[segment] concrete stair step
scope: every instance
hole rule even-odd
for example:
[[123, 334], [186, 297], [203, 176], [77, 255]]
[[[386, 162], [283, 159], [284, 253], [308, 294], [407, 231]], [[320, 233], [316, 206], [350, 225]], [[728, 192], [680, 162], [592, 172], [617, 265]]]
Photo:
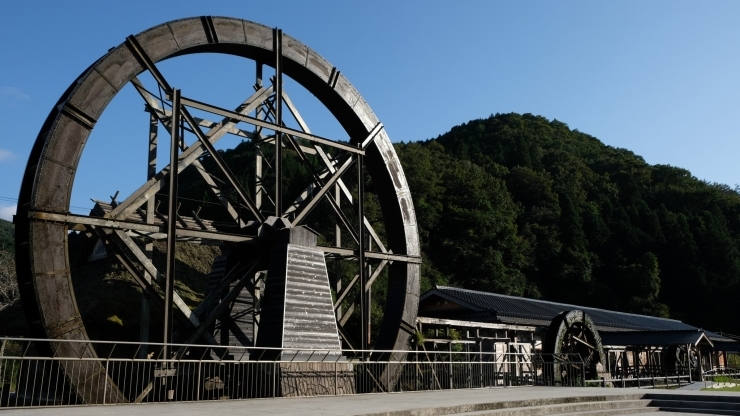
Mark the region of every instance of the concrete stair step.
[[655, 400], [668, 400], [694, 402], [711, 402], [734, 403], [740, 404], [740, 395], [720, 395], [698, 394], [671, 394], [667, 393], [663, 394], [647, 393], [643, 398]]
[[633, 408], [609, 409], [602, 410], [589, 411], [573, 413], [568, 413], [568, 415], [577, 416], [601, 416], [624, 415], [641, 415], [651, 413], [656, 413], [660, 411], [660, 408], [640, 407]]
[[694, 409], [707, 409], [729, 411], [734, 411], [734, 414], [740, 414], [740, 402], [734, 402], [707, 400], [706, 399], [701, 401], [697, 400], [683, 400], [685, 399], [675, 400], [651, 399], [650, 407], [669, 408]]
[[[583, 404], [625, 401], [640, 402], [634, 407], [639, 407], [646, 412], [656, 411], [647, 407], [649, 400], [641, 400], [645, 394], [624, 394], [622, 395], [602, 395], [548, 398], [543, 398], [524, 400], [502, 401], [451, 406], [443, 406], [431, 408], [420, 408], [378, 413], [368, 413], [363, 416], [419, 416], [466, 415], [493, 414], [500, 415], [505, 413], [489, 413], [500, 411], [519, 410], [536, 407], [543, 408], [549, 406]], [[539, 414], [554, 414], [552, 413], [535, 413]], [[582, 409], [579, 411], [586, 411], [589, 409]]]
[[[661, 406], [661, 407], [653, 407], [659, 410], [661, 412], [668, 412], [690, 414], [698, 414], [721, 415], [740, 415], [740, 411], [726, 410], [708, 408], [708, 409], [697, 408], [677, 407], [665, 407]], [[648, 407], [648, 409], [654, 408], [652, 407]]]
[[453, 413], [449, 416], [530, 416], [553, 415], [570, 415], [574, 414], [583, 415], [611, 415], [640, 413], [658, 411], [646, 407], [650, 404], [650, 400], [634, 399], [632, 400], [612, 400], [604, 401], [600, 400], [573, 402], [567, 403], [554, 403], [541, 405], [521, 406], [468, 412]]

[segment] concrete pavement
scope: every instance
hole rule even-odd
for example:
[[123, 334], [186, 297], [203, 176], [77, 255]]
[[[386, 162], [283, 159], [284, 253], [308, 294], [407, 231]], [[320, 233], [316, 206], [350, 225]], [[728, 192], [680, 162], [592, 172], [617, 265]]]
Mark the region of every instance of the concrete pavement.
[[[634, 388], [619, 389], [614, 388], [534, 387], [496, 388], [379, 394], [369, 394], [346, 396], [333, 396], [298, 398], [257, 399], [203, 402], [73, 407], [40, 408], [32, 409], [8, 409], [1, 411], [9, 416], [44, 415], [66, 416], [77, 415], [136, 415], [144, 413], [160, 416], [174, 415], [181, 416], [212, 414], [220, 414], [295, 415], [304, 416], [320, 415], [324, 416], [377, 415], [400, 411], [507, 401], [586, 396], [614, 396], [649, 393], [662, 394], [675, 394], [678, 390], [642, 390]], [[701, 395], [707, 393], [700, 391], [681, 391], [680, 394]], [[717, 392], [708, 392], [713, 395], [738, 395], [737, 393]]]

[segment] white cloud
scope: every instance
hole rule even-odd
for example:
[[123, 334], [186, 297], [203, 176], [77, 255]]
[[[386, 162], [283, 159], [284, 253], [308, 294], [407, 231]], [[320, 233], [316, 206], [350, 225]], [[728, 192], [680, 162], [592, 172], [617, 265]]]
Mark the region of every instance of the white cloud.
[[16, 211], [17, 205], [14, 205], [10, 206], [0, 206], [0, 219], [3, 219], [8, 221], [12, 221], [12, 216], [16, 214]]
[[30, 96], [21, 90], [17, 88], [13, 87], [0, 87], [0, 104], [7, 106], [16, 106], [22, 102], [28, 101], [30, 100]]
[[0, 162], [9, 161], [15, 159], [15, 154], [8, 150], [0, 148]]

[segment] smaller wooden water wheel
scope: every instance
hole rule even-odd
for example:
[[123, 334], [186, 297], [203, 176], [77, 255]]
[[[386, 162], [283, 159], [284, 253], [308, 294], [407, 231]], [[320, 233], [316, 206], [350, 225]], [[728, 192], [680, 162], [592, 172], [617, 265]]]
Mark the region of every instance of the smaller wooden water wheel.
[[683, 375], [688, 374], [689, 371], [696, 372], [699, 368], [698, 352], [693, 346], [681, 345], [673, 345], [663, 349], [662, 358], [667, 375]]
[[543, 352], [548, 355], [544, 358], [553, 363], [553, 375], [555, 384], [571, 384], [576, 379], [585, 376], [586, 380], [597, 379], [604, 370], [606, 358], [598, 332], [591, 318], [584, 312], [580, 310], [574, 310], [561, 313], [553, 319], [546, 335]]

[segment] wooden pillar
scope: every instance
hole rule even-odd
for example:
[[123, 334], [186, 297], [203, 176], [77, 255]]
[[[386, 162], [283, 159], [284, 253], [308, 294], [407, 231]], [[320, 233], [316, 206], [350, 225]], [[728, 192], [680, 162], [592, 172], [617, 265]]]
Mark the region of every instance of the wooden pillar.
[[[151, 305], [147, 294], [142, 293], [141, 298], [140, 321], [140, 331], [139, 340], [143, 344], [139, 350], [139, 358], [145, 358], [148, 353], [148, 347], [150, 327]], [[158, 127], [158, 120], [154, 112], [150, 108], [149, 137], [147, 175], [147, 181], [151, 179], [156, 175], [157, 169], [157, 149]], [[153, 224], [155, 216], [154, 211], [156, 201], [154, 195], [146, 201], [146, 223]], [[144, 247], [144, 253], [151, 262], [153, 253], [153, 241], [148, 241]], [[144, 270], [144, 277], [150, 284], [154, 277]]]
[[[255, 144], [255, 172], [254, 176], [255, 186], [255, 191], [254, 195], [256, 209], [262, 209], [263, 185], [263, 159], [260, 146], [259, 144]], [[257, 62], [256, 65], [256, 84], [257, 88], [261, 88], [263, 85], [263, 67], [261, 63]], [[262, 104], [255, 109], [255, 118], [259, 119], [263, 119], [265, 112]], [[255, 126], [255, 137], [256, 141], [261, 140], [261, 127]]]
[[164, 295], [165, 299], [164, 306], [164, 327], [163, 336], [164, 340], [163, 359], [169, 359], [167, 343], [171, 343], [172, 331], [172, 313], [174, 292], [175, 268], [175, 258], [177, 211], [178, 169], [179, 148], [181, 133], [181, 120], [180, 89], [175, 89], [172, 94], [172, 114], [170, 160], [170, 168], [168, 188], [169, 195], [168, 200], [167, 234], [166, 251], [166, 266]]
[[[333, 288], [338, 297], [341, 292], [342, 290], [342, 270], [341, 266], [342, 262], [341, 257], [337, 256], [335, 260], [335, 273], [333, 285]], [[338, 215], [335, 221], [335, 246], [339, 248], [342, 246], [342, 236], [341, 221]], [[339, 185], [335, 185], [335, 195], [334, 197], [338, 208], [341, 208], [341, 189]], [[343, 309], [341, 305], [339, 305], [335, 312], [337, 320], [340, 321], [343, 316]]]

